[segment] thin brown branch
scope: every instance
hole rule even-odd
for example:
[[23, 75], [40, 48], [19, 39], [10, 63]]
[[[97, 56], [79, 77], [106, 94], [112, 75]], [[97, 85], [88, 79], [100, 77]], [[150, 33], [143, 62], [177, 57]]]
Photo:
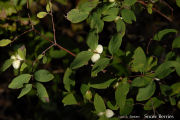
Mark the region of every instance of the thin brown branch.
[[75, 54], [65, 48], [60, 45], [56, 43], [53, 43], [55, 42], [51, 40], [47, 37], [41, 34], [38, 30], [34, 29], [35, 32], [37, 33], [43, 38], [48, 41], [52, 43], [59, 48], [67, 52], [73, 56], [77, 56]]
[[146, 53], [149, 54], [149, 49], [152, 39], [153, 38], [151, 38], [148, 43], [146, 50]]
[[[32, 22], [30, 17], [30, 13], [28, 12], [27, 11], [29, 21], [30, 21], [31, 26], [32, 30], [34, 30], [34, 26]], [[29, 8], [29, 0], [27, 0], [27, 10], [31, 10]]]
[[131, 76], [127, 76], [130, 78], [139, 77], [148, 76], [153, 74], [155, 73], [149, 73], [147, 74], [143, 74]]
[[56, 46], [61, 49], [69, 53], [70, 54], [75, 57], [76, 55], [70, 51], [66, 49], [60, 45], [56, 43], [55, 44]]
[[24, 32], [19, 35], [18, 35], [11, 41], [13, 42], [20, 37], [34, 30], [32, 29], [30, 29]]
[[173, 13], [174, 9], [165, 1], [164, 0], [160, 0], [160, 2], [167, 6], [171, 11], [171, 15], [173, 18]]
[[[52, 24], [54, 36], [54, 43], [56, 43], [56, 32], [54, 20], [53, 16], [53, 12], [52, 7], [49, 8], [51, 9], [50, 13]], [[50, 1], [51, 3], [51, 0]]]
[[40, 54], [45, 55], [48, 50], [54, 46], [56, 45], [54, 44], [52, 44], [52, 45], [45, 49], [45, 50]]
[[[152, 10], [156, 12], [160, 15], [165, 18], [169, 21], [172, 22], [173, 20], [169, 17], [164, 14], [160, 11], [155, 8], [152, 8]], [[143, 2], [145, 1], [138, 0], [137, 2], [145, 6], [147, 6], [147, 3]]]
[[[34, 28], [34, 26], [31, 20], [29, 12], [28, 13], [28, 17], [31, 24], [32, 29], [30, 30], [36, 32], [37, 33], [43, 38], [48, 41], [52, 43], [52, 46], [50, 46], [50, 48], [45, 49], [47, 50], [51, 48], [53, 46], [56, 46], [61, 49], [67, 52], [73, 56], [77, 56], [75, 54], [65, 48], [60, 45], [56, 43], [56, 33], [54, 20], [52, 10], [52, 6], [51, 8], [51, 12], [50, 13], [53, 27], [54, 39], [54, 41], [51, 40], [47, 37], [41, 34], [41, 32], [40, 32]], [[29, 11], [29, 0], [27, 0], [27, 8]]]

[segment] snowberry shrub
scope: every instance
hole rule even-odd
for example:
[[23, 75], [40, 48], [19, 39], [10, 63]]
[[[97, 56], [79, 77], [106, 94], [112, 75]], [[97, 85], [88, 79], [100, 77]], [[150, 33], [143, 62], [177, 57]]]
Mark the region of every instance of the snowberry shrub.
[[[143, 111], [155, 111], [166, 103], [170, 103], [172, 106], [177, 104], [178, 107], [180, 95], [180, 82], [175, 82], [171, 84], [167, 84], [164, 80], [172, 74], [178, 77], [180, 76], [180, 57], [177, 53], [177, 51], [180, 47], [180, 38], [178, 34], [179, 31], [173, 28], [166, 28], [156, 32], [149, 42], [142, 41], [147, 45], [145, 53], [145, 47], [140, 44], [131, 48], [124, 49], [121, 43], [125, 43], [126, 31], [128, 31], [127, 26], [130, 26], [141, 19], [141, 15], [137, 20], [136, 15], [139, 11], [139, 8], [147, 8], [147, 14], [154, 14], [155, 12], [161, 16], [164, 21], [172, 22], [174, 20], [155, 8], [156, 4], [161, 4], [160, 0], [149, 0], [145, 1], [141, 0], [83, 0], [78, 3], [76, 7], [70, 10], [67, 14], [66, 18], [74, 25], [82, 23], [88, 24], [90, 29], [86, 38], [86, 49], [79, 51], [79, 49], [74, 51], [77, 55], [71, 51], [61, 46], [56, 39], [56, 31], [53, 13], [53, 6], [54, 2], [48, 2], [44, 11], [40, 11], [36, 16], [40, 19], [47, 17], [51, 18], [53, 33], [53, 40], [49, 39], [38, 31], [35, 26], [29, 13], [28, 14], [31, 29], [26, 32], [34, 32], [51, 43], [52, 44], [34, 59], [27, 54], [26, 56], [26, 51], [32, 51], [29, 49], [26, 50], [25, 46], [19, 47], [1, 67], [1, 71], [4, 72], [12, 65], [16, 72], [18, 71], [16, 75], [9, 85], [8, 87], [12, 89], [20, 89], [21, 91], [18, 97], [19, 99], [33, 90], [36, 91], [38, 97], [44, 102], [51, 102], [50, 95], [44, 85], [45, 82], [49, 82], [55, 79], [56, 73], [53, 72], [39, 66], [39, 62], [46, 64], [53, 62], [45, 55], [49, 52], [52, 59], [66, 57], [67, 60], [66, 52], [75, 57], [74, 58], [64, 72], [63, 83], [64, 88], [59, 88], [63, 90], [63, 96], [62, 103], [65, 105], [78, 105], [83, 107], [85, 104], [89, 104], [94, 107], [87, 108], [91, 115], [92, 114], [94, 119], [106, 120], [107, 119], [119, 119], [120, 116], [126, 115], [135, 114], [134, 106], [141, 103]], [[159, 54], [165, 54], [163, 59], [154, 52], [149, 52], [151, 42], [153, 41], [159, 44], [164, 39], [166, 39], [165, 35], [167, 36], [171, 35], [174, 39], [170, 45], [171, 50]], [[106, 25], [114, 25], [115, 30], [111, 35], [105, 30], [108, 41], [103, 42], [101, 38]], [[82, 69], [91, 73], [89, 74], [84, 73], [87, 79], [82, 79], [85, 81], [79, 81], [75, 79], [76, 72]], [[5, 39], [0, 40], [0, 46], [4, 47], [10, 44], [12, 45], [15, 40]], [[161, 47], [155, 47], [156, 51], [161, 51]], [[176, 0], [176, 4], [180, 7], [180, 1]], [[62, 50], [60, 51], [54, 50], [54, 46]], [[107, 94], [102, 91], [108, 91]], [[145, 28], [143, 32], [147, 32]], [[29, 3], [27, 2], [28, 9]], [[76, 86], [78, 82], [78, 88]]]

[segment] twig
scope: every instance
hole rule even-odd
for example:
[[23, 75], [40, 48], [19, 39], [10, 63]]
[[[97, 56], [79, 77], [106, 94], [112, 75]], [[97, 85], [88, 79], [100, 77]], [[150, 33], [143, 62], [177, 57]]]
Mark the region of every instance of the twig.
[[45, 50], [40, 54], [45, 55], [48, 50], [54, 46], [56, 45], [54, 44], [52, 44], [52, 45], [45, 49]]
[[[156, 12], [165, 18], [169, 21], [172, 22], [173, 20], [161, 12], [155, 8], [152, 8], [152, 10]], [[147, 5], [144, 1], [138, 0], [137, 2], [145, 6], [147, 6]]]
[[[32, 30], [34, 30], [34, 26], [31, 20], [29, 12], [26, 14], [28, 14], [28, 18], [30, 22]], [[31, 10], [29, 8], [29, 0], [27, 0], [27, 10]]]
[[149, 54], [149, 50], [150, 44], [152, 40], [152, 37], [149, 41], [146, 49], [146, 53]]
[[152, 100], [151, 98], [151, 101], [152, 105], [154, 116], [156, 112], [155, 110], [154, 105], [154, 104]]
[[26, 31], [15, 37], [12, 41], [13, 42], [20, 37], [26, 34], [27, 33], [31, 32], [32, 31], [34, 30], [32, 29], [30, 29]]
[[144, 74], [131, 76], [128, 76], [129, 78], [140, 77], [152, 75], [154, 73], [150, 73], [148, 74]]
[[73, 56], [75, 57], [76, 55], [70, 51], [66, 49], [60, 45], [56, 43], [55, 46], [56, 46], [61, 49], [67, 52]]
[[[53, 12], [52, 7], [49, 8], [51, 9], [50, 14], [52, 23], [54, 36], [54, 42], [56, 45], [56, 32], [54, 20], [53, 16]], [[51, 0], [50, 1], [51, 3]]]
[[58, 44], [53, 42], [53, 41], [48, 38], [40, 33], [38, 30], [34, 29], [34, 31], [40, 35], [40, 36], [46, 40], [47, 40], [52, 43], [59, 48], [67, 52], [73, 56], [77, 56], [75, 54], [65, 48]]
[[173, 16], [173, 13], [174, 9], [165, 1], [164, 0], [160, 0], [160, 2], [161, 2], [168, 7], [171, 11], [171, 16]]

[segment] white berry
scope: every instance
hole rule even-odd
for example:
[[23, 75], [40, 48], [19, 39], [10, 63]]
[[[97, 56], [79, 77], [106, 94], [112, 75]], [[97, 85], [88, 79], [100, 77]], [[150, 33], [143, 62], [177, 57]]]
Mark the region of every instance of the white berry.
[[98, 116], [100, 116], [104, 115], [104, 112], [100, 112], [99, 111]]
[[103, 51], [103, 46], [99, 44], [95, 50], [95, 52], [99, 53], [100, 55]]
[[94, 56], [91, 57], [91, 61], [94, 63], [100, 59], [100, 55], [96, 53], [92, 55]]
[[159, 81], [161, 80], [158, 78], [154, 78], [154, 80]]
[[17, 58], [13, 55], [12, 54], [11, 59], [15, 60]]
[[105, 114], [107, 118], [111, 118], [114, 114], [114, 112], [112, 110], [108, 109], [106, 109]]
[[116, 0], [109, 0], [109, 2], [114, 2]]
[[20, 62], [21, 64], [20, 60], [17, 60], [13, 61], [12, 66], [15, 68], [13, 69], [18, 69], [20, 66]]

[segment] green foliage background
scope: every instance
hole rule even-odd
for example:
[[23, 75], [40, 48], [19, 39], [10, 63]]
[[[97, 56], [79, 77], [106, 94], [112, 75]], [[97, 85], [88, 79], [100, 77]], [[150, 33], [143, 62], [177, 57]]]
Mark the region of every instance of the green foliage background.
[[[121, 116], [132, 115], [138, 115], [143, 119], [145, 114], [154, 115], [162, 114], [165, 115], [171, 115], [177, 119], [179, 118], [180, 100], [180, 40], [180, 19], [180, 0], [116, 0], [112, 3], [107, 0], [54, 0], [50, 2], [45, 0], [29, 0], [29, 9], [27, 9], [27, 0], [0, 0], [0, 51], [1, 55], [0, 60], [1, 69], [0, 78], [0, 119], [5, 120], [54, 120], [61, 119], [65, 120], [78, 119], [97, 120], [95, 119], [106, 120], [118, 120]], [[93, 63], [90, 58], [95, 54], [99, 54], [100, 58], [97, 62]], [[114, 113], [113, 117], [109, 118], [105, 115], [107, 109], [111, 109]], [[103, 45], [103, 52], [99, 53], [95, 50], [98, 44]], [[16, 69], [12, 67], [15, 61], [21, 63], [20, 68]], [[52, 16], [53, 16], [56, 33], [55, 35], [53, 30]], [[57, 45], [53, 36], [56, 35]], [[53, 41], [49, 42], [46, 38]], [[35, 30], [32, 29], [32, 23]]]

